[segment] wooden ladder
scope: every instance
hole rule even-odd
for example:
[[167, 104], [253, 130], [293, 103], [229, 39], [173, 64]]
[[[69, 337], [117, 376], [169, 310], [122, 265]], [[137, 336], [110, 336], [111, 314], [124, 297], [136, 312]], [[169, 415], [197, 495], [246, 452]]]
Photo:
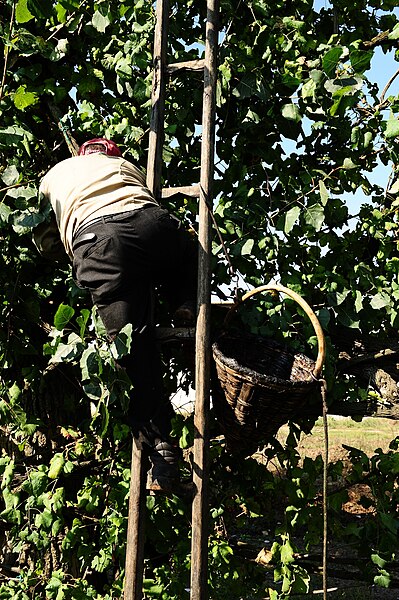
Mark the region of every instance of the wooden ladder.
[[[195, 339], [196, 359], [196, 388], [194, 420], [195, 435], [193, 480], [194, 494], [192, 505], [191, 581], [190, 600], [207, 600], [208, 510], [209, 451], [208, 417], [210, 394], [209, 388], [211, 364], [210, 323], [210, 295], [211, 222], [208, 206], [212, 206], [212, 187], [214, 172], [216, 84], [218, 33], [217, 25], [218, 13], [218, 0], [207, 0], [207, 10], [205, 54], [204, 60], [196, 60], [183, 63], [167, 64], [167, 46], [169, 11], [169, 0], [157, 0], [155, 36], [153, 59], [154, 66], [147, 174], [147, 185], [157, 199], [169, 197], [178, 193], [199, 198], [199, 230], [198, 291], [197, 301], [198, 311]], [[167, 74], [181, 70], [203, 70], [204, 84], [202, 122], [201, 171], [199, 184], [187, 187], [161, 189], [162, 152], [164, 135], [165, 82]], [[125, 573], [124, 600], [143, 600], [143, 584], [147, 461], [138, 442], [134, 438], [132, 448], [132, 461]]]

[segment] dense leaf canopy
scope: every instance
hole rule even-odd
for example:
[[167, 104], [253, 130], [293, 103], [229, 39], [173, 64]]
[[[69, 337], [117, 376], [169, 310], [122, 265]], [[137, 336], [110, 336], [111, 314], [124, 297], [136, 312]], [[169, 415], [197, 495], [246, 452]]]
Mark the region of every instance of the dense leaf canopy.
[[[217, 128], [214, 217], [241, 286], [255, 286], [276, 280], [298, 292], [315, 308], [328, 338], [329, 352], [326, 370], [332, 400], [364, 399], [370, 380], [383, 397], [384, 392], [376, 379], [379, 364], [355, 370], [356, 356], [398, 351], [399, 301], [397, 211], [399, 188], [399, 103], [397, 71], [399, 26], [395, 0], [338, 0], [316, 9], [312, 0], [221, 0], [216, 129]], [[145, 168], [149, 133], [154, 7], [148, 0], [1, 0], [0, 33], [4, 49], [0, 73], [0, 176], [2, 181], [0, 210], [1, 260], [1, 420], [21, 453], [49, 408], [38, 412], [36, 402], [43, 392], [44, 375], [61, 362], [78, 369], [83, 383], [79, 399], [103, 400], [108, 385], [110, 405], [102, 404], [91, 431], [104, 440], [115, 380], [113, 361], [121, 350], [107, 355], [100, 337], [87, 346], [90, 318], [88, 299], [74, 285], [68, 265], [50, 263], [38, 255], [31, 241], [31, 229], [48, 217], [38, 203], [37, 190], [41, 177], [55, 163], [70, 156], [72, 145], [100, 135], [114, 139], [129, 159]], [[78, 514], [72, 511], [69, 520], [60, 516], [67, 501], [63, 491], [45, 492], [47, 484], [72, 471], [75, 458], [90, 455], [93, 447], [86, 439], [70, 459], [63, 449], [53, 455], [49, 466], [36, 468], [24, 489], [31, 506], [38, 506], [34, 537], [29, 537], [25, 517], [14, 492], [12, 452], [2, 463], [5, 510], [1, 516], [22, 531], [18, 552], [22, 552], [23, 540], [45, 550], [64, 531], [63, 552], [79, 547], [80, 575], [87, 567], [102, 572], [109, 568], [113, 548], [117, 547], [127, 472], [120, 467], [111, 517], [100, 516], [115, 535], [93, 559]], [[166, 102], [163, 186], [188, 185], [199, 181], [202, 97], [202, 74], [183, 71], [169, 76]], [[181, 62], [203, 56], [206, 2], [171, 0], [168, 62]], [[273, 301], [260, 300], [249, 308], [244, 319], [253, 331], [291, 337], [316, 348], [311, 326], [289, 301], [277, 307]], [[212, 283], [214, 294], [229, 293], [235, 283], [219, 238], [215, 232]], [[102, 493], [94, 476], [86, 478], [74, 506], [96, 514]], [[177, 197], [166, 205], [186, 223], [197, 227], [197, 207], [194, 199]], [[64, 577], [58, 570], [47, 585], [47, 597], [98, 597], [79, 579], [77, 596], [56, 596]], [[235, 576], [225, 565], [230, 550], [215, 544], [212, 556], [222, 579]], [[158, 572], [158, 586], [149, 597], [159, 597], [167, 576]], [[372, 80], [376, 68], [384, 69], [383, 87]], [[80, 437], [76, 431], [63, 429], [64, 443]], [[174, 569], [187, 572], [187, 563], [175, 556]], [[117, 446], [126, 436], [122, 424], [113, 438]], [[174, 582], [173, 598], [185, 593], [176, 576]], [[385, 180], [376, 180], [375, 169], [383, 164]], [[397, 371], [386, 374], [396, 390]], [[165, 539], [178, 537], [165, 524]], [[77, 315], [71, 334], [67, 325]], [[103, 440], [104, 458], [110, 449]], [[165, 510], [177, 511], [172, 502]]]

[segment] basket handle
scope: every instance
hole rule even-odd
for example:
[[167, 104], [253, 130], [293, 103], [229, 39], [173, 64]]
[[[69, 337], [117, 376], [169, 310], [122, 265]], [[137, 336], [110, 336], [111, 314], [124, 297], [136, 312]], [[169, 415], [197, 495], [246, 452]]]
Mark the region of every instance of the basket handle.
[[270, 284], [261, 286], [250, 291], [243, 295], [241, 299], [236, 302], [231, 308], [225, 318], [224, 325], [227, 326], [240, 304], [250, 297], [260, 292], [267, 291], [274, 292], [280, 292], [285, 294], [297, 302], [307, 315], [308, 316], [315, 331], [318, 343], [318, 353], [313, 374], [316, 379], [319, 377], [324, 363], [326, 351], [325, 337], [319, 321], [316, 315], [306, 301], [298, 294], [292, 290], [278, 284]]

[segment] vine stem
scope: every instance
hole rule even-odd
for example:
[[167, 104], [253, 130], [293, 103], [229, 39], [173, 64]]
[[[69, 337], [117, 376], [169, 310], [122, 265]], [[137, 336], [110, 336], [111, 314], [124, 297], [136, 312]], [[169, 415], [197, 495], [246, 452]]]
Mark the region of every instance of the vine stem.
[[[3, 96], [3, 92], [5, 84], [6, 74], [8, 65], [9, 51], [9, 44], [8, 42], [5, 47], [4, 65], [3, 70], [2, 79], [0, 87], [0, 101]], [[15, 6], [16, 2], [14, 0], [12, 6], [12, 10], [11, 15], [10, 22], [9, 43], [12, 38], [14, 22], [15, 14]]]
[[328, 424], [327, 417], [328, 410], [326, 397], [327, 395], [327, 386], [326, 381], [322, 379], [320, 382], [321, 386], [322, 402], [323, 425], [324, 433], [324, 454], [323, 477], [323, 551], [322, 555], [323, 587], [323, 600], [327, 600], [327, 547], [328, 535], [327, 496], [327, 474], [329, 454]]

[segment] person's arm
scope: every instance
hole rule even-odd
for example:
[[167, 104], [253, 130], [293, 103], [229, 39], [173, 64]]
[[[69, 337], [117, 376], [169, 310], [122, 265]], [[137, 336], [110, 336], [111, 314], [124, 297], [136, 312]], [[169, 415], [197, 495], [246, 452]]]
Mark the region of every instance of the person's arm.
[[55, 261], [66, 262], [68, 259], [65, 249], [61, 241], [56, 221], [54, 215], [52, 215], [49, 222], [47, 221], [40, 223], [33, 231], [33, 240], [36, 247], [41, 255], [46, 258]]
[[55, 215], [48, 200], [41, 189], [39, 189], [39, 197], [41, 207], [46, 216], [44, 221], [34, 228], [32, 233], [33, 241], [40, 254], [47, 259], [60, 262], [68, 262], [68, 257], [63, 244], [62, 244], [56, 220]]

